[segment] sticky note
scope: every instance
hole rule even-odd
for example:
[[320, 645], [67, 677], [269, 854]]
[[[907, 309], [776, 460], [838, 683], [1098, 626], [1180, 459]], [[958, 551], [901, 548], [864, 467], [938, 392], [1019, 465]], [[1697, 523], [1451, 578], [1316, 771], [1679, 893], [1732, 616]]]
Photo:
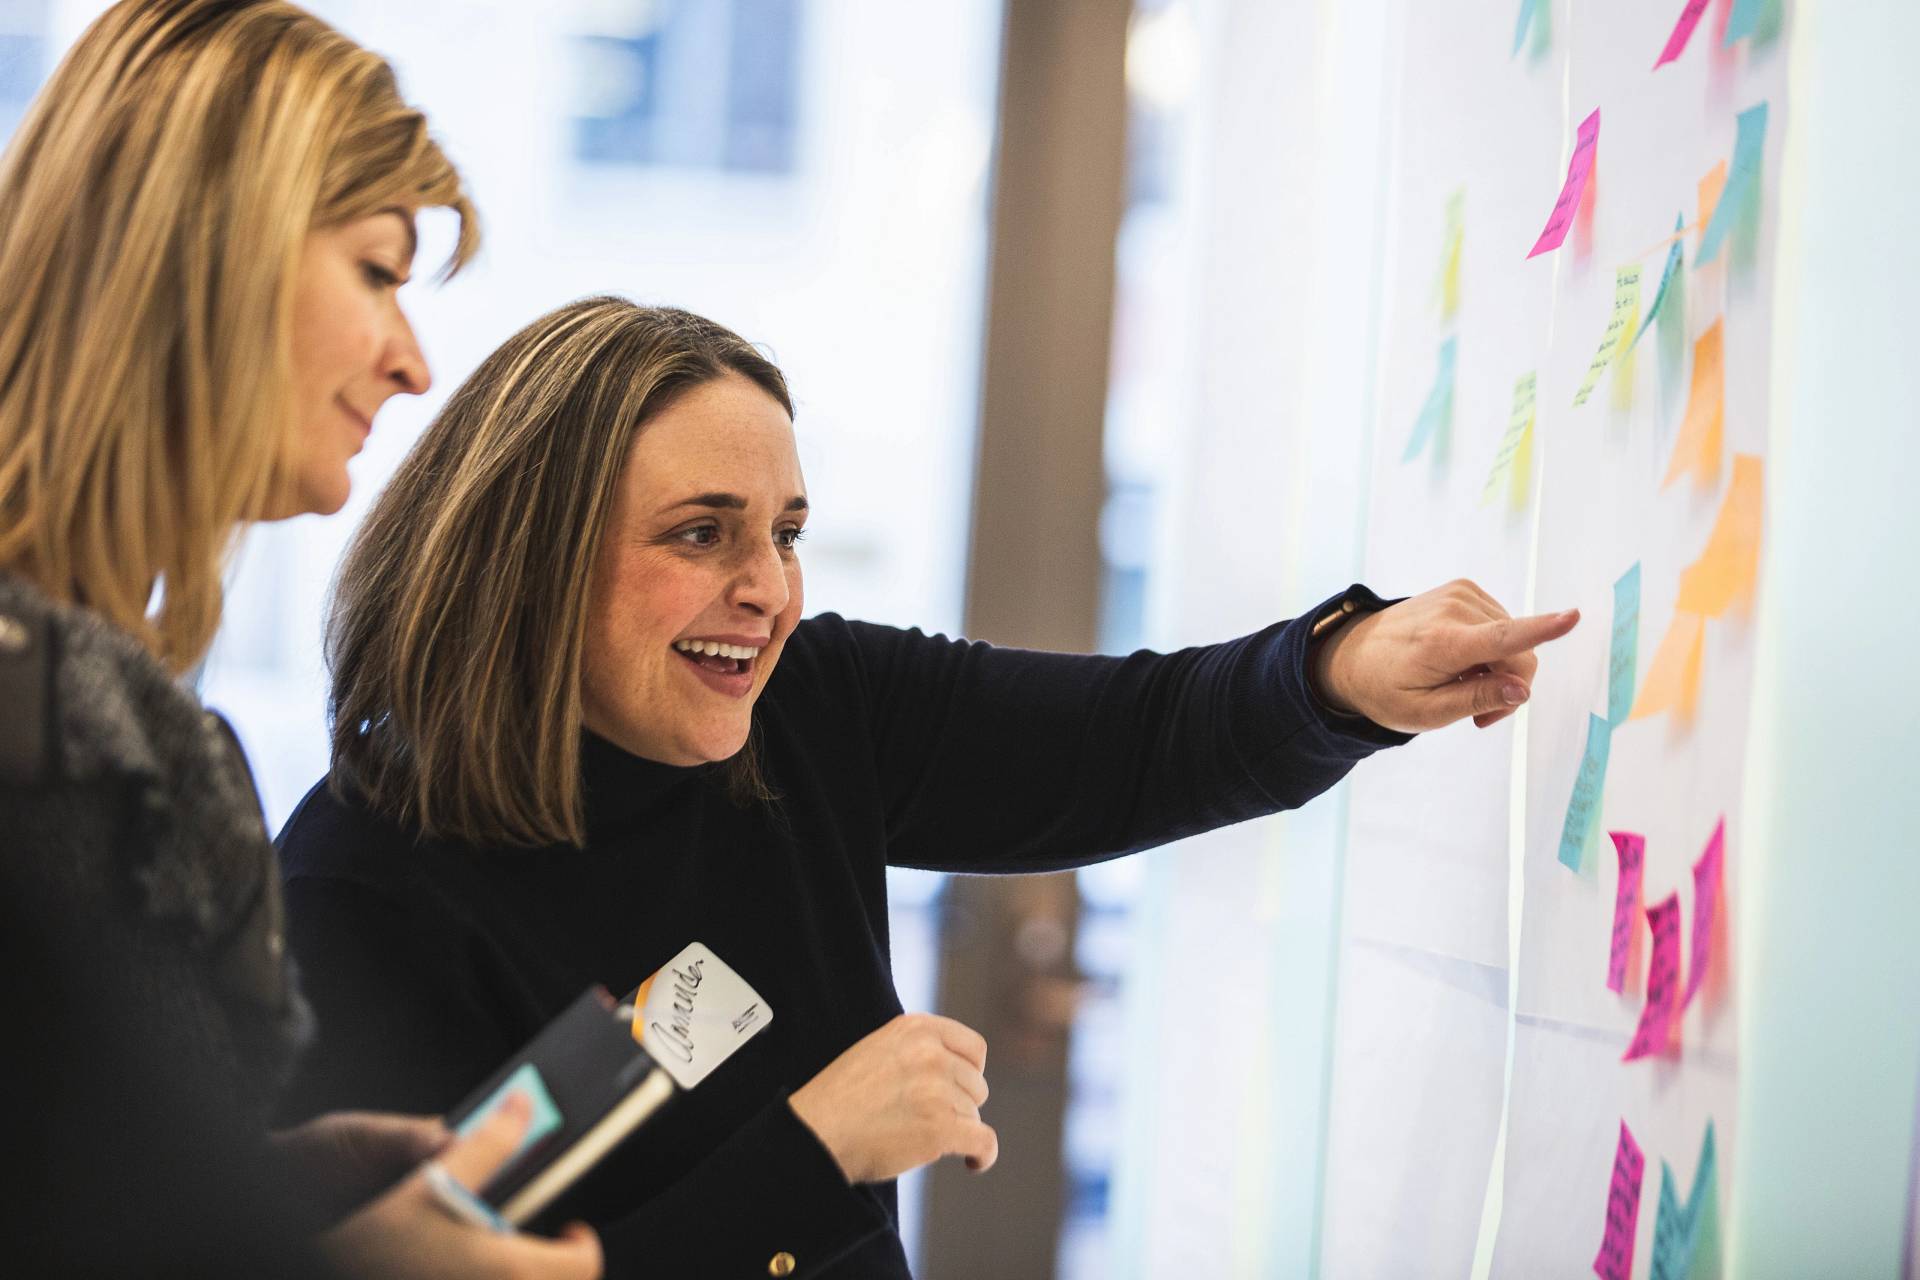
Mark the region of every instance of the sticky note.
[[1713, 218], [1726, 185], [1728, 173], [1728, 163], [1723, 158], [1697, 183], [1698, 207], [1697, 224], [1703, 235]]
[[1683, 53], [1708, 5], [1708, 0], [1687, 0], [1660, 56], [1655, 65], [1655, 69], [1674, 61]]
[[1536, 417], [1536, 374], [1528, 373], [1517, 381], [1508, 425], [1480, 498], [1481, 505], [1487, 505], [1495, 499], [1503, 485], [1507, 488], [1511, 510], [1519, 511], [1525, 508], [1530, 484], [1531, 464], [1531, 439]]
[[1768, 103], [1761, 102], [1738, 115], [1734, 154], [1725, 184], [1703, 233], [1696, 261], [1698, 267], [1714, 260], [1729, 233], [1760, 194], [1760, 179], [1768, 117]]
[[1543, 0], [1522, 0], [1516, 26], [1511, 56], [1517, 56], [1526, 41], [1527, 36], [1537, 20], [1543, 17]]
[[1599, 346], [1573, 402], [1576, 408], [1586, 403], [1604, 373], [1633, 333], [1638, 317], [1641, 269], [1637, 264], [1616, 269], [1616, 288], [1611, 315]]
[[1610, 747], [1611, 726], [1607, 720], [1590, 714], [1585, 748], [1575, 781], [1562, 831], [1558, 855], [1559, 861], [1571, 870], [1581, 871], [1583, 851], [1598, 822]]
[[1593, 1268], [1601, 1280], [1630, 1280], [1645, 1160], [1642, 1151], [1623, 1119], [1621, 1124], [1611, 1178], [1603, 1237]]
[[1640, 600], [1640, 565], [1637, 561], [1614, 585], [1614, 604], [1610, 648], [1608, 718], [1610, 724], [1617, 725], [1626, 721], [1631, 712], [1636, 675]]
[[1674, 1039], [1674, 1019], [1680, 974], [1679, 903], [1677, 892], [1645, 911], [1652, 938], [1646, 1001], [1636, 1032], [1622, 1060], [1629, 1061], [1665, 1053]]
[[1579, 208], [1595, 163], [1600, 126], [1600, 111], [1597, 107], [1579, 127], [1565, 182], [1544, 229], [1528, 258], [1559, 248], [1564, 241]]
[[1625, 832], [1608, 832], [1616, 850], [1619, 867], [1607, 982], [1608, 989], [1618, 994], [1624, 991], [1637, 929], [1642, 887], [1645, 841], [1642, 835]]
[[1682, 572], [1677, 608], [1715, 618], [1737, 603], [1744, 610], [1751, 610], [1757, 583], [1764, 496], [1763, 461], [1758, 456], [1741, 454], [1734, 457], [1732, 481], [1702, 555]]
[[1724, 865], [1725, 821], [1724, 815], [1718, 822], [1705, 850], [1693, 866], [1695, 892], [1689, 972], [1682, 1008], [1688, 1008], [1708, 977], [1713, 961], [1713, 936], [1722, 889]]
[[1753, 34], [1757, 28], [1764, 8], [1763, 0], [1734, 0], [1734, 5], [1728, 20], [1722, 47], [1730, 47], [1739, 40]]
[[1660, 313], [1673, 287], [1674, 281], [1683, 263], [1684, 231], [1684, 213], [1676, 218], [1675, 235], [1653, 300], [1647, 309], [1632, 342], [1636, 345]]
[[1435, 280], [1435, 292], [1439, 301], [1442, 322], [1450, 322], [1456, 316], [1460, 303], [1462, 262], [1464, 243], [1464, 189], [1454, 192], [1447, 202], [1440, 268]]
[[1451, 424], [1454, 395], [1456, 352], [1456, 338], [1449, 337], [1441, 344], [1435, 381], [1416, 422], [1402, 458], [1403, 462], [1410, 461], [1419, 455], [1437, 434], [1443, 442], [1436, 450], [1436, 456], [1444, 453], [1446, 436]]
[[1690, 1280], [1693, 1276], [1715, 1277], [1719, 1276], [1717, 1166], [1713, 1122], [1708, 1120], [1690, 1194], [1684, 1204], [1679, 1200], [1670, 1164], [1662, 1160], [1662, 1182], [1654, 1229], [1649, 1273], [1653, 1280]]
[[1637, 720], [1671, 710], [1682, 722], [1692, 720], [1697, 703], [1703, 657], [1705, 618], [1699, 614], [1677, 611], [1650, 663], [1629, 718]]
[[1681, 475], [1691, 474], [1698, 485], [1706, 486], [1715, 483], [1719, 474], [1724, 433], [1724, 321], [1718, 320], [1695, 342], [1692, 384], [1686, 412], [1662, 487], [1671, 486]]

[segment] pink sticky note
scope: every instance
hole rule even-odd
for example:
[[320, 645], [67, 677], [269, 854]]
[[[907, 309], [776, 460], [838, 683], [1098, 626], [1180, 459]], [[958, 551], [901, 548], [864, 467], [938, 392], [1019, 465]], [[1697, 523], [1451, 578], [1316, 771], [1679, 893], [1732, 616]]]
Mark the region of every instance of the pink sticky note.
[[1596, 159], [1601, 112], [1597, 107], [1579, 127], [1574, 151], [1569, 163], [1566, 181], [1543, 232], [1527, 257], [1531, 258], [1558, 248], [1564, 241], [1577, 213]]
[[1725, 820], [1723, 816], [1716, 826], [1705, 850], [1693, 866], [1695, 896], [1690, 969], [1682, 1009], [1688, 1007], [1708, 976], [1713, 958], [1713, 933], [1721, 890], [1724, 858]]
[[1629, 1280], [1635, 1246], [1635, 1236], [1644, 1168], [1644, 1155], [1624, 1121], [1622, 1120], [1610, 1187], [1603, 1239], [1592, 1269], [1603, 1280]]
[[1642, 835], [1618, 831], [1608, 832], [1617, 850], [1619, 871], [1607, 983], [1608, 989], [1616, 993], [1623, 991], [1637, 921], [1636, 914], [1640, 899], [1645, 842]]
[[1634, 1037], [1623, 1057], [1624, 1062], [1666, 1052], [1671, 1041], [1680, 973], [1679, 902], [1675, 892], [1645, 912], [1653, 940], [1647, 990], [1647, 1001]]
[[1687, 0], [1659, 60], [1655, 63], [1655, 70], [1677, 59], [1685, 50], [1695, 29], [1708, 6], [1708, 0]]

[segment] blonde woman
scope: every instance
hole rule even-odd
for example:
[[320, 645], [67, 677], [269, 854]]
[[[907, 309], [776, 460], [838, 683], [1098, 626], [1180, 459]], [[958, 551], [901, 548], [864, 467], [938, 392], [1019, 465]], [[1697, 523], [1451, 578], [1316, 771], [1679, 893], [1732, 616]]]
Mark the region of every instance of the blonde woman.
[[330, 1213], [363, 1205], [325, 1233], [321, 1255], [349, 1272], [387, 1275], [597, 1275], [598, 1244], [583, 1227], [554, 1242], [488, 1232], [442, 1211], [415, 1165], [438, 1150], [442, 1169], [473, 1186], [504, 1160], [527, 1122], [523, 1104], [452, 1147], [437, 1120], [335, 1115], [268, 1145], [263, 1122], [311, 1026], [283, 952], [280, 895], [258, 803], [234, 739], [179, 681], [206, 651], [220, 619], [221, 566], [246, 522], [338, 509], [348, 493], [347, 468], [386, 399], [427, 389], [429, 371], [395, 295], [413, 267], [415, 211], [438, 205], [459, 216], [455, 269], [476, 249], [475, 212], [420, 114], [402, 103], [388, 65], [302, 10], [273, 0], [123, 0], [88, 28], [32, 106], [0, 166], [0, 836], [7, 957], [9, 1158], [42, 1192], [6, 1209], [6, 1268], [29, 1274], [276, 1274], [317, 1261], [298, 1241], [294, 1202], [322, 1229]]
[[990, 1167], [1001, 1139], [985, 1120], [987, 1045], [952, 1019], [904, 1014], [888, 968], [887, 865], [999, 874], [1073, 867], [1310, 801], [1374, 751], [1466, 717], [1488, 725], [1527, 699], [1538, 646], [1573, 627], [1574, 614], [1515, 620], [1464, 581], [1391, 605], [1357, 586], [1299, 618], [1220, 645], [1122, 658], [1019, 652], [823, 616], [804, 618], [801, 539], [809, 511], [784, 377], [760, 352], [717, 323], [604, 297], [560, 308], [511, 338], [456, 392], [375, 505], [340, 572], [329, 639], [334, 721], [333, 785], [313, 790], [281, 836], [292, 932], [323, 1026], [295, 1106], [449, 1107], [592, 981], [629, 990], [698, 941], [752, 989], [757, 1033], [593, 1177], [578, 1210], [603, 1231], [609, 1275], [906, 1277], [892, 1179], [944, 1155]]

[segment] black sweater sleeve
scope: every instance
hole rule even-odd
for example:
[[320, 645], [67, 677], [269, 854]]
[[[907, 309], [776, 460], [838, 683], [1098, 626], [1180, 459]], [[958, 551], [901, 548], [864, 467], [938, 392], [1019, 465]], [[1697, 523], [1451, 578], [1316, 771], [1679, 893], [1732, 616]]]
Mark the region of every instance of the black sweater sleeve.
[[[888, 826], [889, 861], [897, 865], [972, 872], [1045, 871], [1082, 865], [1302, 804], [1339, 782], [1355, 763], [1378, 749], [1410, 740], [1364, 720], [1331, 716], [1320, 707], [1307, 686], [1307, 651], [1314, 612], [1238, 640], [1166, 654], [1140, 652], [1124, 658], [1041, 653], [949, 640], [860, 623], [846, 623], [856, 647]], [[1358, 586], [1349, 593], [1378, 607], [1378, 598]]]
[[[352, 880], [300, 875], [287, 883], [291, 937], [309, 998], [320, 1015], [321, 1033], [302, 1066], [283, 1116], [289, 1122], [342, 1107], [432, 1114], [445, 1111], [524, 1043], [489, 997], [487, 948], [453, 921]], [[761, 1275], [777, 1252], [795, 1257], [797, 1278], [812, 1275], [892, 1223], [870, 1190], [848, 1186], [832, 1158], [781, 1096], [662, 1193], [600, 1225], [609, 1280], [678, 1275]], [[631, 1141], [646, 1142], [644, 1126]]]

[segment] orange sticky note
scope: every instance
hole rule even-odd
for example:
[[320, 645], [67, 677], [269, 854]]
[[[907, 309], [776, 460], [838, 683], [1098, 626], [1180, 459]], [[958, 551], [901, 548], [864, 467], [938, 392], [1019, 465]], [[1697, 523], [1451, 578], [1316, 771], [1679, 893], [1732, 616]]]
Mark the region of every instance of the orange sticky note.
[[1687, 410], [1662, 488], [1669, 487], [1680, 475], [1691, 472], [1697, 484], [1704, 486], [1714, 484], [1719, 472], [1724, 430], [1724, 368], [1723, 321], [1717, 321], [1695, 342], [1693, 378]]
[[1681, 721], [1691, 721], [1697, 703], [1703, 655], [1705, 618], [1699, 614], [1677, 611], [1653, 658], [1629, 718], [1634, 721], [1671, 710]]
[[1757, 579], [1763, 510], [1763, 461], [1755, 455], [1734, 455], [1733, 479], [1703, 553], [1681, 574], [1677, 608], [1708, 617], [1718, 617], [1737, 602], [1743, 611], [1751, 608]]
[[1699, 215], [1698, 226], [1703, 237], [1724, 191], [1728, 175], [1728, 162], [1723, 158], [1698, 184]]

